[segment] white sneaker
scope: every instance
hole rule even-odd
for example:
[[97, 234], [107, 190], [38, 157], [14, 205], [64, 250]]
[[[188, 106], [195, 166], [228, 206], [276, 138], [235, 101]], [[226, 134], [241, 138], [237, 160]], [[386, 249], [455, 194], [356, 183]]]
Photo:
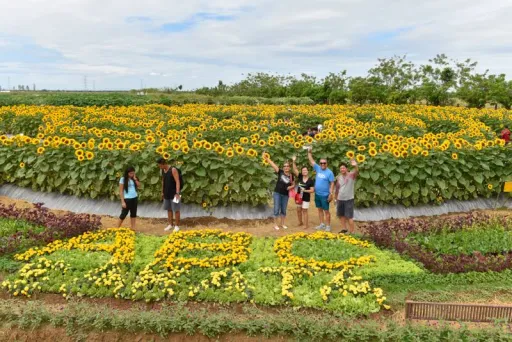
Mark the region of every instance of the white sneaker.
[[331, 227], [330, 226], [326, 226], [325, 229], [326, 232], [331, 232]]
[[323, 230], [325, 228], [325, 224], [321, 223], [323, 224], [318, 225], [320, 226], [315, 227], [316, 230]]
[[164, 230], [164, 231], [168, 231], [172, 229], [174, 227], [172, 225], [168, 225]]
[[175, 226], [173, 230], [173, 233], [176, 233], [180, 231], [180, 228], [177, 226]]

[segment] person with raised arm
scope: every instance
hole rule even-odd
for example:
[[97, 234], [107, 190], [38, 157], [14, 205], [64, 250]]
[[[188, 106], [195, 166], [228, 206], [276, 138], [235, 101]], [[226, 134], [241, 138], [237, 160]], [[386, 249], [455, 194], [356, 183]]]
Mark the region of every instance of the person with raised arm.
[[331, 231], [331, 218], [329, 210], [329, 203], [332, 201], [334, 193], [334, 188], [335, 180], [333, 172], [327, 168], [327, 159], [324, 158], [320, 159], [320, 165], [317, 164], [313, 158], [312, 153], [312, 147], [309, 147], [307, 151], [309, 162], [313, 167], [315, 172], [316, 172], [314, 188], [315, 192], [315, 205], [317, 208], [320, 221], [320, 225], [314, 229], [320, 230]]
[[263, 153], [264, 160], [272, 167], [277, 175], [277, 181], [273, 195], [274, 207], [274, 229], [279, 230], [281, 226], [284, 230], [288, 228], [285, 224], [286, 213], [289, 196], [289, 191], [295, 187], [294, 178], [290, 170], [291, 170], [289, 162], [284, 162], [282, 170], [272, 161], [267, 153]]
[[355, 231], [353, 216], [354, 218], [354, 208], [355, 184], [359, 171], [358, 165], [356, 161], [352, 159], [351, 164], [354, 169], [349, 172], [347, 163], [341, 163], [340, 168], [340, 173], [336, 179], [336, 191], [335, 195], [336, 201], [336, 213], [340, 220], [341, 224], [341, 233], [347, 233], [347, 220], [349, 226], [348, 233], [352, 235]]

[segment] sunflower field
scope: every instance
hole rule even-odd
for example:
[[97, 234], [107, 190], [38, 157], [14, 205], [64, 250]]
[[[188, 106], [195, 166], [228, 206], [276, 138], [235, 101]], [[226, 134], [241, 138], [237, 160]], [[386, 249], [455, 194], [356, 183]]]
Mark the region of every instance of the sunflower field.
[[[275, 178], [273, 171], [263, 160], [263, 153], [268, 153], [279, 165], [297, 154], [298, 165], [308, 165], [304, 146], [312, 146], [315, 159], [327, 158], [331, 168], [336, 174], [339, 163], [354, 158], [360, 163], [360, 175], [356, 188], [356, 201], [359, 206], [438, 204], [451, 199], [466, 200], [474, 198], [496, 196], [503, 181], [512, 176], [512, 150], [499, 136], [502, 126], [512, 124], [511, 112], [506, 110], [470, 109], [459, 107], [434, 107], [415, 105], [315, 105], [256, 105], [195, 105], [177, 106], [160, 105], [104, 107], [44, 106], [0, 106], [0, 169], [2, 181], [41, 191], [57, 192], [79, 196], [116, 198], [118, 180], [126, 166], [133, 165], [143, 186], [140, 196], [144, 200], [160, 200], [161, 180], [155, 160], [160, 156], [177, 161], [184, 177], [183, 202], [200, 204], [205, 208], [218, 205], [241, 204], [257, 205], [268, 203]], [[323, 124], [323, 130], [314, 137], [303, 135], [308, 129]]]

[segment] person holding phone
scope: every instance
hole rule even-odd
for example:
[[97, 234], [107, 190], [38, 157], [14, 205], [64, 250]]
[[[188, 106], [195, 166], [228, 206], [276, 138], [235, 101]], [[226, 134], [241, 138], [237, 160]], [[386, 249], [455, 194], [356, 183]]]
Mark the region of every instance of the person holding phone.
[[352, 235], [355, 231], [354, 220], [353, 221], [354, 213], [355, 183], [360, 170], [356, 161], [352, 159], [351, 164], [354, 169], [349, 172], [347, 163], [341, 163], [340, 168], [340, 173], [336, 179], [336, 192], [335, 196], [336, 200], [336, 211], [341, 223], [341, 233], [347, 233], [347, 220], [349, 225], [348, 233]]
[[[181, 189], [182, 188], [183, 180], [180, 170], [174, 166], [171, 167], [164, 158], [158, 158], [157, 163], [161, 171], [162, 179], [162, 192], [161, 197], [164, 204], [164, 208], [168, 213], [168, 226], [163, 230], [166, 231], [173, 229], [173, 232], [177, 232], [181, 229], [179, 228], [180, 220]], [[175, 162], [171, 159], [171, 163]]]
[[121, 201], [122, 210], [119, 218], [118, 227], [121, 227], [126, 216], [130, 213], [130, 217], [131, 229], [135, 231], [137, 213], [138, 197], [137, 190], [140, 186], [140, 182], [136, 176], [134, 167], [129, 166], [125, 171], [119, 182], [119, 193]]
[[293, 171], [297, 178], [298, 188], [297, 192], [301, 199], [302, 203], [297, 204], [297, 214], [299, 222], [299, 226], [305, 224], [305, 229], [309, 229], [309, 223], [308, 210], [310, 205], [310, 201], [311, 195], [315, 191], [314, 184], [314, 180], [309, 177], [309, 170], [305, 165], [301, 169], [301, 173], [299, 176], [299, 171], [296, 166], [296, 156], [293, 156], [292, 159]]
[[287, 207], [289, 196], [289, 191], [295, 187], [293, 173], [292, 175], [290, 165], [287, 161], [283, 165], [283, 169], [281, 169], [272, 161], [267, 153], [264, 153], [263, 156], [264, 160], [272, 167], [277, 175], [277, 181], [274, 192], [273, 196], [274, 204], [274, 216], [275, 224], [274, 229], [279, 231], [280, 226], [284, 229], [289, 228], [284, 224], [285, 220], [287, 211]]

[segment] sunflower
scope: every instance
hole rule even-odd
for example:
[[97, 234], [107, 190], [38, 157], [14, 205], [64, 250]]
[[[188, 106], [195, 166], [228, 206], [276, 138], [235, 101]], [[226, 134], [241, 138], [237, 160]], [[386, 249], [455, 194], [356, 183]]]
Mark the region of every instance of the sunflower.
[[354, 158], [355, 154], [355, 152], [353, 151], [350, 151], [346, 152], [346, 157], [350, 159]]
[[182, 152], [185, 154], [188, 154], [190, 150], [191, 149], [187, 146], [185, 146], [182, 148]]
[[94, 153], [90, 151], [88, 151], [85, 153], [85, 157], [89, 160], [90, 160], [94, 159]]
[[386, 143], [384, 143], [381, 147], [383, 151], [387, 151], [386, 152], [390, 150], [390, 146]]
[[215, 149], [215, 153], [216, 152], [219, 154], [223, 154], [225, 149], [223, 149], [225, 148], [221, 146], [217, 146]]
[[457, 153], [453, 152], [451, 156], [453, 160], [457, 160], [458, 158], [458, 157]]
[[51, 142], [50, 144], [50, 141], [46, 140], [43, 142], [43, 146], [46, 147], [50, 146]]
[[25, 167], [25, 163], [23, 162], [22, 161], [19, 165], [20, 168], [24, 168]]
[[75, 156], [77, 157], [82, 156], [84, 155], [84, 151], [82, 149], [79, 149], [75, 150]]
[[212, 144], [206, 141], [205, 141], [203, 145], [203, 149], [204, 148], [207, 150], [211, 150], [212, 148]]
[[377, 154], [377, 150], [374, 148], [370, 148], [369, 151], [370, 152], [368, 152], [371, 157], [375, 157]]
[[40, 147], [37, 149], [37, 153], [39, 154], [43, 154], [45, 152], [45, 148], [44, 147]]
[[489, 190], [492, 190], [493, 189], [493, 185], [492, 184], [488, 184], [488, 186], [487, 186]]
[[363, 163], [365, 160], [366, 159], [364, 155], [358, 154], [356, 157], [357, 162], [359, 163]]
[[399, 158], [401, 154], [400, 155], [400, 151], [395, 149], [395, 150], [392, 151], [393, 154], [395, 158]]
[[163, 155], [163, 158], [167, 160], [172, 156], [167, 152], [166, 151]]
[[176, 151], [180, 150], [181, 148], [181, 147], [177, 142], [173, 142], [172, 145], [173, 150]]
[[224, 191], [228, 191], [229, 190], [229, 186], [227, 185], [224, 186]]
[[157, 146], [156, 152], [159, 154], [162, 154], [164, 152], [164, 148], [161, 144], [158, 148]]
[[125, 144], [123, 142], [119, 142], [118, 144], [117, 142], [117, 146], [116, 144], [117, 149], [121, 150], [125, 148]]
[[263, 140], [260, 140], [259, 142], [259, 146], [264, 147], [266, 144], [267, 143]]
[[375, 142], [370, 142], [369, 145], [370, 148], [375, 149], [377, 145]]
[[237, 154], [241, 154], [244, 153], [244, 148], [240, 146], [237, 146], [235, 149], [235, 150]]
[[207, 203], [205, 202], [203, 202], [202, 205], [203, 208], [206, 208], [207, 207]]
[[247, 144], [249, 141], [250, 140], [246, 137], [242, 137], [241, 139], [240, 137], [240, 142], [243, 144]]
[[132, 144], [134, 145], [131, 145], [129, 149], [132, 151], [137, 151], [139, 150], [139, 146], [136, 144]]
[[77, 157], [78, 161], [82, 162], [83, 160], [84, 162], [85, 158], [83, 155], [81, 155]]
[[226, 156], [230, 158], [234, 156], [234, 152], [232, 150], [228, 150], [226, 153]]
[[427, 157], [429, 154], [429, 152], [425, 150], [421, 152], [422, 156]]
[[406, 158], [408, 156], [408, 152], [404, 150], [405, 151], [401, 151], [401, 156], [402, 158]]
[[250, 157], [255, 157], [257, 156], [257, 152], [253, 149], [249, 149], [247, 152], [247, 155]]

